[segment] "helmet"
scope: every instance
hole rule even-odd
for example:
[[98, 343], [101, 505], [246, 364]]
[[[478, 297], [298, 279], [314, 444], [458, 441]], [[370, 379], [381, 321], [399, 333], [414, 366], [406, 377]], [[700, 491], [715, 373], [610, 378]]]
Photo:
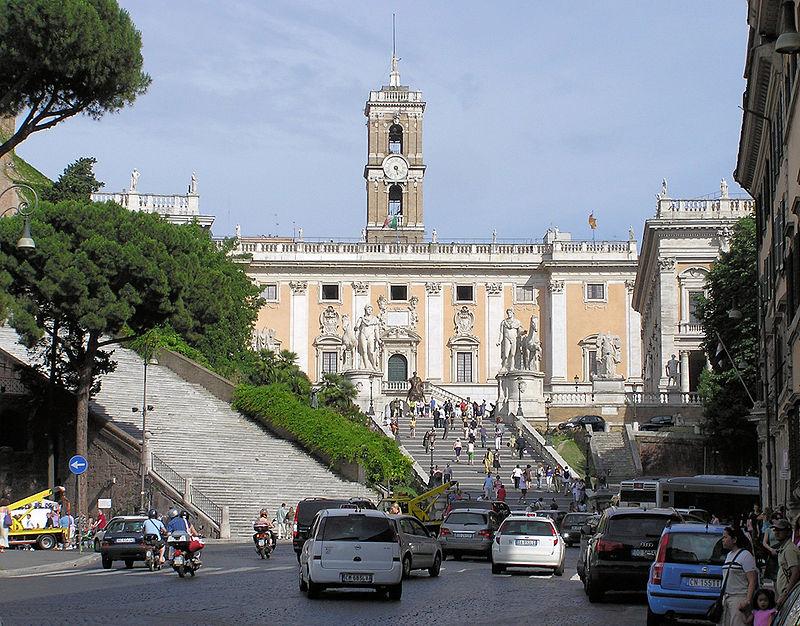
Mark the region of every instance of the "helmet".
[[170, 509], [168, 515], [170, 519], [173, 519], [179, 516], [179, 513], [177, 509], [173, 507], [174, 508]]
[[189, 515], [188, 511], [184, 510], [182, 510], [180, 514], [181, 517], [187, 519], [188, 521]]
[[150, 509], [148, 512], [148, 518], [153, 519], [157, 518], [158, 517], [158, 513], [156, 509]]

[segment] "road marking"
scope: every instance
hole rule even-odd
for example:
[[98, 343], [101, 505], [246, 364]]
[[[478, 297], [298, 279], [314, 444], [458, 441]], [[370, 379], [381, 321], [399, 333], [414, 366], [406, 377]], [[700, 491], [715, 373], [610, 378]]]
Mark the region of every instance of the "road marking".
[[[288, 565], [290, 566], [280, 566], [267, 568], [263, 568], [263, 571], [277, 571], [290, 570], [297, 569], [297, 567], [293, 565]], [[257, 568], [255, 569], [259, 569], [261, 568]]]
[[458, 573], [462, 573], [468, 570], [465, 568], [462, 569], [458, 570], [457, 574]]
[[248, 567], [244, 567], [226, 570], [213, 572], [208, 572], [208, 575], [226, 574], [242, 572], [251, 571], [256, 570], [261, 568], [255, 566]]
[[[110, 570], [106, 570], [95, 572], [90, 573], [87, 575], [92, 576], [106, 576], [115, 574], [118, 571], [111, 569]], [[123, 570], [118, 570], [121, 571]]]
[[569, 580], [572, 582], [576, 581], [580, 582], [580, 578], [578, 574], [576, 572]]

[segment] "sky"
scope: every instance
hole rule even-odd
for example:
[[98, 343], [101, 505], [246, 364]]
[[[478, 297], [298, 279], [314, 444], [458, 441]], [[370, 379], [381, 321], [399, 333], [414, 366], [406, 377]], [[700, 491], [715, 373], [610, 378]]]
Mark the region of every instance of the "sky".
[[573, 239], [590, 239], [589, 212], [598, 219], [597, 239], [627, 239], [630, 225], [640, 238], [644, 220], [653, 216], [662, 178], [667, 178], [671, 197], [717, 196], [721, 177], [729, 181], [731, 194], [743, 193], [733, 180], [739, 136], [747, 28], [745, 0], [576, 0], [572, 2], [383, 1], [379, 2], [280, 0], [120, 0], [142, 34], [145, 69], [154, 80], [147, 93], [121, 112], [98, 120], [77, 116], [27, 139], [16, 151], [52, 179], [81, 155], [97, 157], [96, 173], [109, 193], [128, 187], [132, 168], [140, 170], [139, 191], [153, 193], [185, 193], [193, 170], [197, 173], [201, 212], [215, 215], [214, 235], [231, 235], [240, 223], [242, 235], [289, 235], [302, 226], [305, 238], [357, 239], [366, 220], [364, 169], [367, 151], [364, 107], [369, 91], [389, 82], [392, 13], [396, 13], [397, 50], [402, 83], [424, 92], [425, 225], [429, 236], [434, 227], [441, 242], [489, 238], [495, 229], [499, 240], [538, 241], [551, 225], [572, 233]]

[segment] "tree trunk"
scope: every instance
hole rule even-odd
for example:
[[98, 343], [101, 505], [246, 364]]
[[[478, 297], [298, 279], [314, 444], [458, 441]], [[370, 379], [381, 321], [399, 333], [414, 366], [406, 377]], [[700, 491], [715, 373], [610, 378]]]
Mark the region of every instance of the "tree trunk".
[[[98, 346], [98, 335], [90, 332], [87, 348], [82, 361], [79, 365], [78, 372], [76, 419], [76, 453], [88, 459], [88, 417], [90, 394], [92, 385], [94, 362]], [[76, 500], [77, 506], [77, 516], [87, 516], [88, 512], [87, 476], [85, 471], [77, 477], [77, 486], [78, 492]], [[90, 464], [87, 472], [91, 470], [91, 459]]]

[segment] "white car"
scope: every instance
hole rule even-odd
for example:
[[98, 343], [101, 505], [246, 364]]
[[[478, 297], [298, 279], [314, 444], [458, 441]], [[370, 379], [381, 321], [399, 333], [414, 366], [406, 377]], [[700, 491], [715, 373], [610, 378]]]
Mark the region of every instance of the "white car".
[[300, 553], [299, 582], [300, 590], [306, 592], [309, 598], [316, 598], [325, 588], [360, 587], [372, 588], [394, 600], [401, 599], [403, 569], [401, 561], [401, 546], [393, 519], [382, 511], [363, 509], [324, 509], [318, 513]]
[[511, 515], [505, 519], [495, 534], [491, 552], [492, 574], [502, 574], [507, 567], [530, 567], [551, 569], [558, 577], [564, 573], [565, 546], [551, 518], [538, 515], [533, 512], [522, 515]]

